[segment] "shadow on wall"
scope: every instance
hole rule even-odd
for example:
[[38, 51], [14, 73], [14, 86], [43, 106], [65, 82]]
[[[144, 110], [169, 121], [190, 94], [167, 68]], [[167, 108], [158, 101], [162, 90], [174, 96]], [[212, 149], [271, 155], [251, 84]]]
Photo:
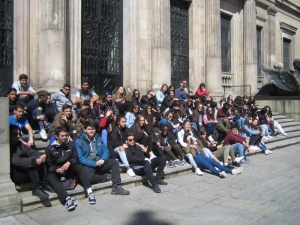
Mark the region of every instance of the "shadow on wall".
[[140, 224], [147, 225], [173, 225], [169, 222], [165, 221], [156, 220], [155, 213], [150, 211], [137, 211], [139, 212], [135, 212], [131, 217], [131, 221], [126, 224], [129, 225], [142, 225]]

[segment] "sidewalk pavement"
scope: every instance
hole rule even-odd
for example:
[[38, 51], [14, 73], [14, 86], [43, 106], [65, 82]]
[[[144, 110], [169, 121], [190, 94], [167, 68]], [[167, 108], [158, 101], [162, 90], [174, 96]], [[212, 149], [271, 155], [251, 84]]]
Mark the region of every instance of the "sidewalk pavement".
[[48, 208], [44, 208], [3, 218], [0, 218], [0, 224], [9, 225], [35, 225], [62, 224], [83, 225], [87, 224], [116, 225], [149, 225], [155, 224], [159, 225], [214, 224], [300, 224], [300, 161], [299, 146], [293, 146], [277, 150], [270, 155], [257, 154], [250, 157], [250, 164], [243, 164], [244, 170], [241, 175], [235, 175], [227, 174], [227, 178], [222, 179], [207, 173], [200, 177], [191, 172], [187, 174], [180, 175], [166, 180], [169, 184], [165, 186], [160, 186], [163, 192], [156, 195], [152, 190], [142, 185], [129, 188], [132, 193], [128, 196], [116, 196], [110, 195], [110, 189], [104, 194], [96, 194], [97, 205], [89, 205], [86, 199], [79, 200], [77, 210], [70, 212], [63, 206], [58, 204]]

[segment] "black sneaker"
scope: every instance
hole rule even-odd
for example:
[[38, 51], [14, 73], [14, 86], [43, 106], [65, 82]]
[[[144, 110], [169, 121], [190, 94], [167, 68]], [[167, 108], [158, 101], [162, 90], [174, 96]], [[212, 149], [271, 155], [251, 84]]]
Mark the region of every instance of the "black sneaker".
[[122, 188], [121, 185], [116, 185], [118, 186], [113, 187], [111, 193], [113, 195], [129, 195], [130, 193], [130, 191], [128, 191]]
[[68, 211], [72, 211], [75, 210], [76, 206], [72, 198], [68, 197], [66, 201], [65, 206], [66, 206]]
[[48, 199], [49, 196], [50, 195], [43, 190], [38, 188], [32, 190], [32, 195], [40, 198], [41, 199]]
[[228, 164], [229, 165], [224, 166], [230, 169], [234, 169], [234, 166], [232, 166]]
[[155, 193], [161, 193], [161, 189], [159, 188], [158, 184], [157, 184], [152, 187], [154, 188], [152, 188]]
[[93, 192], [92, 191], [89, 195], [88, 193], [88, 200], [89, 204], [96, 204], [95, 194], [94, 196]]
[[232, 162], [232, 165], [236, 167], [240, 167], [241, 166], [240, 163], [236, 162]]
[[161, 179], [158, 179], [156, 182], [161, 185], [167, 185], [169, 184]]
[[43, 189], [46, 191], [47, 191], [51, 193], [55, 193], [54, 189], [49, 185], [43, 185]]

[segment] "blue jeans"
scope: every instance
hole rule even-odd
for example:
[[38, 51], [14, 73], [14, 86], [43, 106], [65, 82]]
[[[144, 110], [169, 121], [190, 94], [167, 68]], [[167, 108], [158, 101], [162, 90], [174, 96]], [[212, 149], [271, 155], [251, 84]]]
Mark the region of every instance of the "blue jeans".
[[245, 156], [246, 148], [243, 144], [239, 143], [235, 143], [237, 144], [233, 144], [232, 147], [234, 151], [235, 155], [244, 156]]
[[216, 175], [217, 176], [221, 176], [219, 175], [220, 171], [219, 171], [214, 167], [216, 167], [222, 171], [225, 171], [227, 173], [231, 173], [231, 169], [228, 168], [223, 166], [219, 163], [214, 160], [207, 157], [201, 154], [197, 154], [195, 158], [194, 159], [197, 164], [197, 165], [202, 166], [210, 170], [212, 174]]
[[267, 150], [266, 144], [265, 146], [263, 143], [259, 143], [258, 146], [260, 148], [264, 151], [263, 152]]
[[264, 125], [259, 126], [261, 127], [262, 131], [266, 137], [267, 136], [269, 135], [268, 126]]
[[196, 163], [194, 159], [192, 154], [190, 153], [184, 155], [188, 158], [188, 159], [190, 163], [192, 166], [196, 165]]
[[119, 155], [120, 158], [123, 163], [125, 164], [126, 168], [129, 167], [129, 163], [127, 159], [125, 151], [120, 151], [118, 147], [114, 149], [114, 152], [118, 155]]
[[[41, 109], [35, 108], [37, 109], [34, 109], [32, 113], [34, 117], [41, 116], [42, 114], [42, 109]], [[34, 119], [37, 121], [38, 121], [39, 126], [40, 130], [44, 129], [44, 120]]]
[[198, 127], [196, 123], [197, 122], [192, 122], [191, 124], [193, 129], [198, 132]]
[[107, 146], [108, 138], [108, 131], [105, 129], [103, 129], [101, 133], [101, 138], [104, 144]]
[[207, 137], [211, 136], [213, 132], [214, 128], [214, 124], [210, 123], [208, 124], [206, 124], [205, 127], [207, 131]]

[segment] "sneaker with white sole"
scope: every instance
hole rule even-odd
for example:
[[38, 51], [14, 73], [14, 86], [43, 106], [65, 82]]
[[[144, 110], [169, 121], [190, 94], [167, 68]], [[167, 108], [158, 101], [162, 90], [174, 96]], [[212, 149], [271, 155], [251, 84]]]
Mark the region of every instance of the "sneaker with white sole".
[[65, 206], [66, 206], [68, 211], [70, 211], [75, 210], [76, 206], [75, 207], [75, 203], [72, 198], [68, 197], [66, 201]]
[[262, 140], [265, 141], [269, 141], [269, 138], [265, 136], [263, 136]]
[[219, 176], [222, 178], [226, 178], [227, 176], [225, 171], [223, 171], [219, 173]]
[[240, 174], [242, 173], [243, 169], [244, 168], [240, 167], [236, 169], [233, 169], [231, 172], [233, 175]]
[[42, 129], [39, 133], [41, 138], [44, 140], [47, 140], [47, 134], [45, 130], [46, 129]]
[[241, 157], [236, 157], [236, 162], [240, 162], [244, 157], [245, 156], [239, 156]]
[[284, 132], [284, 133], [281, 134], [287, 137], [287, 136], [289, 136]]
[[265, 155], [268, 155], [269, 153], [268, 149], [267, 151], [266, 149], [264, 152]]
[[269, 135], [267, 137], [268, 139], [272, 139], [273, 137]]
[[130, 167], [128, 170], [127, 168], [127, 174], [132, 177], [135, 177], [136, 176], [134, 172]]
[[88, 200], [89, 204], [96, 204], [95, 194], [94, 196], [93, 192], [92, 191], [89, 195], [88, 193]]
[[267, 151], [269, 152], [267, 153], [272, 154], [272, 151], [270, 150]]
[[202, 176], [203, 174], [203, 173], [198, 167], [195, 171], [195, 174], [199, 176]]
[[210, 142], [214, 142], [214, 140], [211, 135], [208, 137], [208, 138]]

